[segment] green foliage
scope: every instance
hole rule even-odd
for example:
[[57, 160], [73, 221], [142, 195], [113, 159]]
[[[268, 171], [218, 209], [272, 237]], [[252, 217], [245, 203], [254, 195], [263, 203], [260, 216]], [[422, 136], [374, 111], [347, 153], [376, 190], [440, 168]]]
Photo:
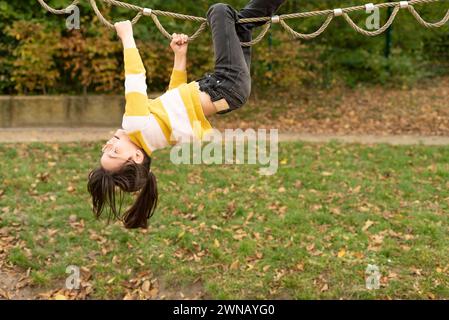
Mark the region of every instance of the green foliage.
[[[61, 40], [63, 50], [60, 51], [60, 57], [58, 60], [64, 73], [64, 82], [68, 90], [72, 89], [79, 90], [82, 88], [83, 92], [91, 91], [100, 92], [111, 92], [122, 85], [121, 80], [122, 73], [117, 71], [122, 69], [121, 65], [118, 58], [121, 49], [120, 44], [112, 38], [110, 33], [99, 33], [91, 34], [87, 33], [84, 37], [82, 33], [76, 32], [72, 32]], [[76, 79], [76, 88], [73, 87], [73, 79]]]
[[[280, 90], [293, 90], [305, 87], [328, 87], [340, 82], [353, 86], [361, 83], [378, 83], [386, 85], [410, 85], [423, 78], [447, 74], [449, 61], [449, 38], [448, 27], [432, 30], [421, 27], [406, 10], [399, 13], [392, 30], [392, 52], [389, 58], [385, 57], [385, 35], [371, 38], [359, 35], [347, 25], [342, 18], [336, 18], [321, 37], [308, 41], [294, 41], [280, 26], [273, 26], [270, 41], [269, 36], [253, 48], [252, 70], [254, 89], [264, 91], [270, 87]], [[81, 29], [70, 31], [66, 29], [64, 16], [55, 16], [48, 13], [34, 0], [25, 0], [12, 2], [0, 1], [0, 28], [6, 31], [0, 34], [0, 92], [4, 94], [43, 93], [123, 93], [122, 53], [120, 45], [114, 33], [102, 26], [86, 1], [81, 4]], [[173, 59], [167, 40], [157, 29], [151, 19], [143, 18], [134, 29], [148, 73], [150, 91], [162, 91], [167, 87]], [[207, 30], [200, 38], [189, 46], [189, 79], [193, 80], [214, 69], [214, 53], [210, 34]], [[184, 1], [141, 0], [128, 2], [147, 7], [204, 17], [210, 5], [217, 2], [212, 0]], [[286, 1], [278, 14], [360, 5], [360, 0], [343, 0], [333, 1], [318, 0], [314, 1]], [[159, 19], [170, 34], [174, 32], [192, 34], [200, 24], [163, 17]], [[309, 33], [315, 31], [323, 23], [323, 17], [303, 19], [291, 19], [286, 21], [295, 31]], [[441, 19], [448, 6], [446, 2], [421, 5], [416, 7], [426, 20], [433, 21]], [[105, 6], [98, 2], [101, 12], [111, 21], [131, 19], [135, 13], [121, 8]], [[69, 0], [50, 0], [48, 4], [56, 8], [63, 8], [70, 4]], [[350, 15], [363, 28], [367, 15], [363, 12]], [[239, 10], [248, 0], [228, 0], [229, 4]], [[387, 10], [381, 10], [381, 24], [387, 19]]]
[[16, 21], [11, 26], [6, 28], [6, 34], [16, 39], [18, 43], [11, 52], [13, 58], [8, 62], [12, 64], [11, 75], [11, 81], [14, 81], [16, 91], [26, 93], [41, 90], [45, 93], [47, 87], [55, 85], [58, 79], [58, 71], [56, 68], [56, 62], [54, 57], [59, 45], [56, 30], [50, 30], [47, 26], [37, 23], [22, 21]]

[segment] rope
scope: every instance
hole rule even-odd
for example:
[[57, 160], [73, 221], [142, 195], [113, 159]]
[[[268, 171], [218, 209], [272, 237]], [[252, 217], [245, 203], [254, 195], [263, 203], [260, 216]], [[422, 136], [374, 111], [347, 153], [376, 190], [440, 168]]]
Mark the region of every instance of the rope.
[[81, 0], [74, 0], [71, 5], [70, 4], [67, 8], [60, 10], [58, 10], [54, 9], [46, 4], [43, 0], [38, 0], [42, 7], [48, 11], [53, 14], [59, 14], [57, 15], [66, 14], [70, 12], [69, 8], [80, 3], [78, 2]]
[[[367, 5], [356, 6], [331, 10], [326, 10], [298, 13], [287, 14], [271, 17], [261, 17], [241, 19], [236, 22], [243, 24], [243, 23], [264, 22], [261, 33], [256, 38], [249, 42], [241, 42], [242, 46], [247, 47], [252, 46], [260, 42], [265, 36], [273, 24], [278, 23], [295, 39], [309, 40], [317, 37], [323, 33], [329, 26], [335, 17], [342, 16], [347, 23], [357, 32], [366, 36], [376, 36], [381, 34], [387, 30], [394, 22], [397, 15], [401, 9], [407, 9], [417, 21], [421, 25], [426, 28], [442, 28], [449, 20], [449, 8], [442, 20], [435, 22], [428, 22], [424, 20], [414, 7], [414, 5], [439, 2], [445, 0], [412, 0], [408, 1], [392, 2], [377, 4], [370, 4], [370, 8], [394, 8], [387, 22], [382, 27], [377, 30], [373, 31], [366, 30], [358, 26], [349, 15], [349, 13], [367, 10]], [[164, 11], [149, 9], [116, 0], [98, 0], [102, 3], [127, 9], [137, 12], [135, 17], [131, 20], [134, 25], [144, 16], [148, 16], [151, 18], [158, 29], [165, 37], [171, 40], [173, 38], [162, 25], [157, 16], [162, 16], [202, 23], [193, 35], [189, 36], [189, 41], [195, 40], [207, 27], [208, 23], [206, 18], [187, 15]], [[298, 18], [308, 18], [326, 15], [326, 19], [318, 30], [309, 34], [300, 33], [292, 29], [286, 22], [286, 20]], [[79, 4], [81, 0], [74, 0], [71, 5], [64, 9], [55, 9], [46, 4], [45, 0], [37, 0], [44, 9], [54, 14], [68, 14], [72, 6]], [[98, 8], [97, 4], [97, 0], [88, 0], [100, 22], [110, 29], [114, 29], [114, 25], [106, 19]]]
[[362, 34], [366, 36], [376, 36], [381, 34], [387, 30], [393, 23], [400, 9], [400, 7], [395, 7], [390, 17], [384, 26], [375, 31], [368, 31], [361, 28], [351, 19], [347, 13], [343, 13], [344, 18], [353, 29]]

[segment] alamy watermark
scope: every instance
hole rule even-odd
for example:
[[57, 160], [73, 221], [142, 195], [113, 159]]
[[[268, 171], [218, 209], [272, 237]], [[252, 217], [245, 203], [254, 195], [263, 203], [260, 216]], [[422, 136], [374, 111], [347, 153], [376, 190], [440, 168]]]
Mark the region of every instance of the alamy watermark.
[[71, 275], [66, 278], [66, 282], [65, 283], [66, 289], [73, 290], [79, 290], [80, 288], [81, 281], [80, 272], [80, 268], [77, 266], [71, 265], [66, 268], [66, 273]]
[[65, 12], [69, 15], [66, 20], [66, 28], [69, 30], [75, 30], [73, 29], [79, 30], [80, 28], [80, 11], [78, 6], [74, 5], [69, 5], [65, 10]]
[[380, 29], [380, 10], [378, 7], [372, 6], [366, 8], [366, 13], [371, 15], [366, 19], [366, 28], [369, 30], [376, 30]]
[[365, 282], [367, 290], [380, 289], [380, 283], [381, 275], [379, 267], [377, 265], [373, 265], [369, 264], [367, 267], [365, 272], [366, 276]]
[[[196, 139], [185, 139], [179, 138], [174, 140], [181, 141], [171, 149], [170, 155], [170, 159], [173, 164], [229, 164], [242, 165], [246, 164], [253, 165], [259, 164], [265, 167], [259, 169], [259, 174], [264, 175], [273, 175], [277, 172], [279, 164], [279, 138], [277, 129], [258, 129], [257, 132], [253, 129], [226, 129], [223, 133], [215, 129], [213, 129], [200, 140]], [[196, 120], [194, 123], [194, 132], [197, 131], [199, 124]]]

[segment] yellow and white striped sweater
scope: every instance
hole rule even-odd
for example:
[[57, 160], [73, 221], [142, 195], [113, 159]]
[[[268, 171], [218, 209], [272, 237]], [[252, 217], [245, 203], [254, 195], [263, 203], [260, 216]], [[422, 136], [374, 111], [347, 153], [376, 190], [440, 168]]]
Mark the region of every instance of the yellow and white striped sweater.
[[156, 150], [183, 142], [190, 142], [194, 140], [201, 140], [212, 128], [205, 116], [201, 106], [198, 83], [194, 81], [187, 84], [187, 72], [173, 69], [168, 92], [155, 99], [149, 99], [147, 95], [146, 71], [137, 48], [125, 48], [124, 52], [125, 74], [126, 78], [125, 83], [126, 109], [123, 118], [122, 126], [132, 141], [150, 155]]

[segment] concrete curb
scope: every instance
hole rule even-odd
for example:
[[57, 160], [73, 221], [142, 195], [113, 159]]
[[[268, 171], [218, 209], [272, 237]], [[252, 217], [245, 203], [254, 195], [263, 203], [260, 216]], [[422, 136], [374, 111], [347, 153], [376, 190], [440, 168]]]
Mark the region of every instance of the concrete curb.
[[[94, 142], [108, 140], [118, 127], [102, 128], [94, 128], [90, 127], [80, 128], [0, 128], [0, 143], [15, 143], [38, 142]], [[283, 142], [300, 141], [315, 143], [325, 143], [333, 141], [337, 141], [342, 143], [359, 144], [380, 144], [403, 145], [431, 145], [442, 146], [449, 145], [449, 137], [439, 136], [417, 136], [403, 135], [387, 136], [365, 135], [333, 135], [300, 133], [290, 132], [283, 132], [279, 134], [279, 140]]]

